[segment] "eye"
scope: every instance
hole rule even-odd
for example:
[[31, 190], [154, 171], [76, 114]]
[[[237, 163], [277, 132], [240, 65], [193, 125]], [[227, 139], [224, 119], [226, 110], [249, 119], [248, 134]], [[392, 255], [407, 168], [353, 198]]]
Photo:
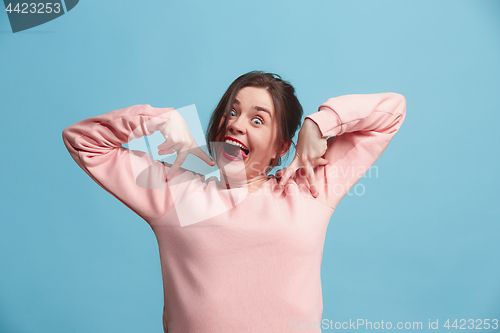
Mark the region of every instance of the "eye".
[[236, 116], [236, 112], [233, 108], [230, 112], [230, 115], [233, 116], [233, 113], [235, 117]]
[[[263, 123], [263, 121], [259, 118], [254, 118], [254, 122], [255, 124], [262, 125]], [[256, 121], [258, 122], [255, 122]]]

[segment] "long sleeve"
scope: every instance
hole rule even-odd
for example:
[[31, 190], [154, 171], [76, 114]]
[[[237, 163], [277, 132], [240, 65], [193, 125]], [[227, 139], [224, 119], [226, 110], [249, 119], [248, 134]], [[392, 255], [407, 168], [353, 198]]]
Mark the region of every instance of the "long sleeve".
[[170, 190], [166, 183], [166, 174], [170, 165], [151, 159], [148, 153], [126, 149], [121, 145], [143, 136], [148, 136], [166, 126], [169, 120], [169, 113], [174, 108], [155, 108], [149, 105], [136, 105], [112, 111], [102, 115], [83, 120], [64, 129], [62, 133], [64, 143], [72, 157], [81, 168], [99, 185], [122, 202], [149, 223], [153, 222], [161, 217], [169, 210], [173, 208], [173, 202]]
[[345, 95], [329, 99], [324, 103], [320, 105], [317, 112], [306, 117], [312, 120], [318, 125], [323, 137], [329, 136], [327, 150], [325, 157], [330, 163], [317, 171], [322, 173], [316, 176], [323, 178], [322, 194], [324, 202], [334, 209], [342, 199], [357, 182], [375, 162], [384, 151], [402, 124], [406, 114], [406, 99], [400, 94], [389, 92], [389, 93]]

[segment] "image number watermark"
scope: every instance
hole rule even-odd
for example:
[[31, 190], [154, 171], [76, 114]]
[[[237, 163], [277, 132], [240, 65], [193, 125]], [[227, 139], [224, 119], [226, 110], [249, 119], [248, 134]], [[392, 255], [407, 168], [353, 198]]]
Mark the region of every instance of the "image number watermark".
[[35, 27], [53, 20], [63, 15], [73, 9], [78, 4], [79, 0], [72, 0], [30, 1], [16, 1], [4, 0], [5, 10], [7, 14], [13, 33], [23, 31]]
[[320, 321], [303, 321], [295, 319], [291, 319], [289, 323], [289, 328], [296, 330], [316, 330], [320, 328], [326, 330], [357, 330], [361, 329], [370, 330], [383, 330], [387, 329], [404, 330], [420, 330], [425, 329], [432, 330], [436, 330], [440, 328], [447, 329], [487, 329], [497, 330], [499, 327], [499, 319], [447, 319], [444, 323], [438, 319], [428, 319], [426, 326], [422, 321], [393, 321], [395, 322], [381, 320], [379, 321], [371, 321], [367, 319], [349, 319], [349, 321], [338, 321], [330, 320], [325, 318]]

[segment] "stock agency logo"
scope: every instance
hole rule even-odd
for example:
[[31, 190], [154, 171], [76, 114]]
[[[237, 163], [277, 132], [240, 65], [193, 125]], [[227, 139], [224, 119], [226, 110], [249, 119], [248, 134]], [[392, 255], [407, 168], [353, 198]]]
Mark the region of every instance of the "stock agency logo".
[[[127, 142], [129, 165], [137, 185], [142, 188], [158, 191], [164, 191], [168, 188], [169, 195], [174, 205], [174, 209], [172, 213], [176, 214], [181, 227], [192, 225], [201, 222], [230, 210], [243, 201], [249, 193], [246, 187], [238, 187], [233, 181], [222, 176], [218, 167], [212, 167], [193, 154], [188, 154], [182, 165], [182, 170], [166, 183], [163, 165], [156, 162], [166, 163], [171, 166], [179, 156], [176, 152], [168, 156], [159, 155], [158, 147], [166, 140], [159, 130], [150, 135], [144, 135], [144, 128], [159, 128], [169, 117], [164, 114], [147, 120], [145, 124], [134, 129], [130, 134]], [[221, 151], [224, 144], [220, 142], [206, 142], [196, 106], [193, 104], [188, 106], [175, 109], [183, 118], [199, 148], [208, 154], [208, 143], [213, 151]], [[207, 179], [220, 182], [221, 186], [227, 186], [231, 189], [217, 197], [211, 198], [210, 202], [200, 201], [199, 191], [186, 191], [188, 184], [196, 180], [199, 175], [203, 175]], [[242, 163], [230, 162], [221, 167], [226, 171], [246, 177], [246, 171]], [[183, 152], [189, 153], [189, 149]], [[149, 158], [144, 157], [149, 154]]]
[[5, 7], [13, 33], [19, 32], [25, 30], [38, 26], [55, 19], [63, 15], [71, 10], [78, 4], [79, 0], [51, 0], [51, 2], [34, 0], [28, 1], [16, 1], [4, 0]]
[[[223, 157], [228, 144], [221, 142], [206, 142], [204, 133], [196, 107], [193, 103], [192, 105], [175, 109], [182, 117], [198, 147], [180, 151], [175, 151], [158, 155], [167, 139], [160, 132], [161, 127], [170, 122], [169, 116], [165, 113], [147, 120], [144, 125], [139, 126], [131, 131], [125, 148], [129, 149], [127, 166], [132, 173], [137, 186], [144, 189], [166, 192], [168, 188], [168, 194], [173, 204], [173, 211], [177, 216], [181, 227], [192, 225], [219, 215], [232, 209], [242, 202], [248, 196], [258, 196], [264, 191], [265, 195], [276, 193], [280, 195], [312, 197], [308, 189], [300, 182], [294, 186], [262, 186], [250, 192], [246, 186], [240, 186], [241, 182], [248, 179], [247, 171], [262, 172], [261, 162], [244, 163], [242, 159], [222, 157], [217, 160], [217, 152]], [[364, 166], [348, 166], [344, 168], [331, 167], [327, 175], [333, 179], [346, 179], [346, 182], [325, 182], [321, 191], [337, 196], [350, 195], [364, 196], [365, 190], [364, 185], [360, 183], [355, 186], [351, 180], [367, 176], [371, 178], [372, 166], [368, 169]], [[216, 166], [211, 166], [196, 155], [196, 150], [201, 148], [208, 156], [208, 146], [216, 159]], [[171, 168], [178, 159], [182, 165], [169, 180], [165, 172], [165, 166]], [[209, 201], [204, 200], [200, 193], [214, 190], [216, 186], [222, 190], [217, 192], [217, 196], [212, 196]], [[306, 176], [298, 170], [298, 176], [303, 178]], [[378, 179], [378, 170], [375, 166], [374, 171]], [[200, 179], [207, 187], [200, 186]], [[351, 187], [355, 193], [350, 193]]]

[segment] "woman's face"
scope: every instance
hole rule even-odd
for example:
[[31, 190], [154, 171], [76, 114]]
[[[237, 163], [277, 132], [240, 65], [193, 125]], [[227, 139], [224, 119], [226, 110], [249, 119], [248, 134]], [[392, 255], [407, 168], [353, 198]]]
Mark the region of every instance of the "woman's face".
[[267, 177], [267, 168], [272, 158], [276, 158], [277, 135], [274, 105], [271, 94], [265, 88], [245, 87], [238, 91], [228, 119], [227, 130], [217, 141], [224, 142], [218, 150], [217, 161], [219, 168], [225, 175], [233, 181], [238, 183], [255, 180], [261, 177]]

